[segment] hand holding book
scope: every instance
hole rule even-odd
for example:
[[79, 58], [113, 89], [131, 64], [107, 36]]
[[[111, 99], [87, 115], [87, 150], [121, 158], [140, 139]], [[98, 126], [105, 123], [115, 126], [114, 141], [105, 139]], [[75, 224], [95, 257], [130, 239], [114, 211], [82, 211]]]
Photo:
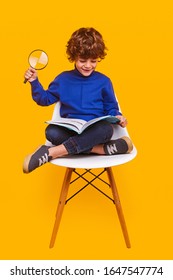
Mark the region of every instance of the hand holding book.
[[127, 123], [127, 119], [123, 116], [122, 115], [118, 115], [115, 117], [119, 119], [119, 125], [123, 127], [126, 127]]

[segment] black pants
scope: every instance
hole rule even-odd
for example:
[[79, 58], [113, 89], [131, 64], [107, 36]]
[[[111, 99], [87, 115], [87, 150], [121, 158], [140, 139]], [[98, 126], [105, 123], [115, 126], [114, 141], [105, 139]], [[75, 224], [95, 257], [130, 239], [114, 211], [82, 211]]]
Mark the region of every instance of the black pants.
[[103, 120], [103, 121], [98, 122], [89, 127], [80, 134], [78, 134], [75, 132], [66, 128], [60, 126], [54, 125], [48, 125], [45, 132], [46, 136], [46, 139], [50, 141], [53, 145], [58, 145], [63, 144], [67, 150], [68, 154], [72, 154], [89, 153], [94, 146], [100, 144], [102, 144], [108, 142], [111, 138], [113, 133], [113, 129], [112, 125], [108, 122]]

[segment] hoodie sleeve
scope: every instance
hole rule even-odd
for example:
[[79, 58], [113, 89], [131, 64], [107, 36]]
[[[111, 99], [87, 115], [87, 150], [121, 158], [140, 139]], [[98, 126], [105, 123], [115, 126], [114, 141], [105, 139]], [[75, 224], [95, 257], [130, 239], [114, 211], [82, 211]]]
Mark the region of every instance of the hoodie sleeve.
[[103, 93], [104, 107], [105, 115], [111, 115], [115, 116], [118, 115], [122, 115], [122, 113], [120, 111], [117, 99], [116, 99], [112, 83], [110, 79], [108, 79], [108, 80], [105, 87], [104, 86]]
[[45, 90], [41, 84], [38, 79], [37, 79], [30, 83], [31, 85], [31, 92], [33, 100], [39, 105], [44, 106], [48, 106], [55, 103], [59, 100], [59, 85], [58, 78], [55, 78], [55, 79], [49, 86], [47, 90]]

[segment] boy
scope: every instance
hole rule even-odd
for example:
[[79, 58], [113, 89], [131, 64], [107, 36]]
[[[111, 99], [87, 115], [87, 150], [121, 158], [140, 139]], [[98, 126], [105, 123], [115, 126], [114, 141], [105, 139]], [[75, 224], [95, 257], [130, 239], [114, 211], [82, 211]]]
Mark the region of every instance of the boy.
[[[93, 28], [81, 28], [73, 33], [67, 44], [67, 53], [69, 61], [75, 63], [75, 69], [69, 71], [65, 71], [58, 75], [55, 79], [49, 86], [47, 90], [44, 90], [38, 79], [36, 70], [29, 68], [26, 72], [24, 76], [31, 84], [32, 96], [33, 100], [39, 105], [43, 106], [47, 106], [60, 101], [61, 103], [61, 109], [60, 111], [61, 117], [74, 118], [79, 118], [88, 121], [94, 118], [106, 115], [114, 115], [120, 120], [119, 124], [124, 128], [127, 124], [127, 119], [120, 113], [117, 101], [115, 97], [111, 81], [108, 77], [99, 72], [95, 71], [98, 61], [102, 60], [106, 55], [106, 47], [101, 34]], [[69, 154], [92, 153], [106, 155], [125, 153], [129, 153], [133, 147], [131, 140], [127, 137], [123, 137], [115, 140], [110, 140], [113, 133], [113, 125], [105, 121], [101, 121], [94, 124], [79, 134], [60, 126], [50, 124], [46, 129], [46, 138], [55, 146], [51, 147], [43, 145], [32, 154], [27, 156], [24, 161], [23, 168], [24, 173], [28, 173], [52, 159], [65, 156]], [[109, 148], [113, 145], [114, 149]]]

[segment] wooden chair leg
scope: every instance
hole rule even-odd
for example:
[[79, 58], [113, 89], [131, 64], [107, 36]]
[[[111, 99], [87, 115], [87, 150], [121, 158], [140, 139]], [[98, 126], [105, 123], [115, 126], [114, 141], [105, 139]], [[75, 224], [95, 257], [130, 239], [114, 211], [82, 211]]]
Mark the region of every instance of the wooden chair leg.
[[54, 245], [56, 238], [60, 223], [63, 211], [65, 205], [68, 192], [69, 187], [72, 174], [73, 170], [73, 168], [67, 168], [65, 174], [63, 183], [60, 196], [58, 205], [56, 215], [54, 226], [53, 230], [49, 247], [52, 248]]
[[126, 225], [122, 209], [120, 199], [118, 193], [118, 192], [114, 178], [114, 176], [111, 167], [107, 168], [106, 169], [109, 180], [115, 204], [117, 212], [121, 226], [123, 234], [127, 248], [130, 248], [131, 246], [130, 242]]

